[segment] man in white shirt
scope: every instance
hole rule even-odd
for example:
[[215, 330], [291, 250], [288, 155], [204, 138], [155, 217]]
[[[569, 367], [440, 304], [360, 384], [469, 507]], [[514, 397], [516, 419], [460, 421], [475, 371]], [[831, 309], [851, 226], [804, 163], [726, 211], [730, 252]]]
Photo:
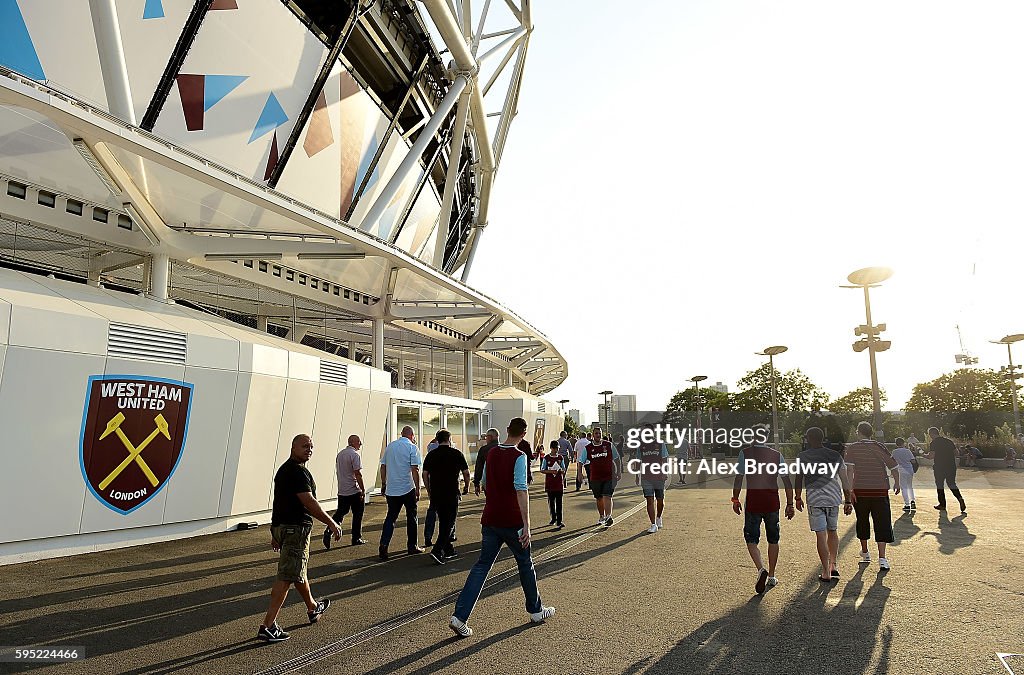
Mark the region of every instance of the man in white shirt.
[[386, 446], [380, 462], [381, 468], [382, 491], [387, 501], [388, 508], [381, 535], [379, 554], [381, 560], [388, 560], [388, 546], [393, 535], [395, 522], [402, 508], [406, 510], [407, 550], [411, 555], [421, 553], [425, 550], [417, 545], [418, 531], [417, 503], [420, 497], [420, 467], [422, 460], [415, 442], [415, 433], [410, 426], [404, 426], [400, 437]]
[[[576, 491], [580, 491], [581, 487], [584, 482], [583, 474], [585, 462], [580, 461], [581, 453], [586, 447], [589, 441], [586, 435], [581, 435], [574, 447], [574, 453], [577, 464]], [[589, 466], [587, 469], [587, 478], [586, 482], [589, 488]], [[582, 454], [585, 456], [585, 452]]]
[[[358, 452], [361, 447], [361, 438], [357, 435], [351, 435], [348, 439], [348, 446], [339, 452], [336, 458], [336, 469], [338, 481], [338, 507], [332, 519], [340, 525], [345, 515], [351, 510], [353, 515], [352, 545], [362, 545], [368, 542], [360, 536], [365, 503], [365, 492], [361, 468], [361, 460]], [[331, 533], [328, 527], [323, 534], [323, 544], [326, 549], [330, 549]]]

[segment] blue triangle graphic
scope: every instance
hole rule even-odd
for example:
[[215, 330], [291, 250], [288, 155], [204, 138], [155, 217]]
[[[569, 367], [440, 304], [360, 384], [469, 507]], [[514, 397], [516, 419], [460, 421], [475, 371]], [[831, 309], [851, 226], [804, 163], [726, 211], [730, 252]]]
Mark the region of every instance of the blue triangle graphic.
[[209, 110], [244, 81], [248, 78], [248, 76], [226, 75], [205, 75], [204, 94], [204, 112]]
[[287, 122], [289, 118], [283, 109], [275, 94], [271, 93], [269, 96], [248, 143], [250, 143]]
[[148, 19], [163, 18], [165, 17], [162, 0], [146, 0], [143, 17], [144, 20]]
[[19, 7], [17, 0], [0, 0], [0, 64], [35, 80], [45, 80], [46, 77]]

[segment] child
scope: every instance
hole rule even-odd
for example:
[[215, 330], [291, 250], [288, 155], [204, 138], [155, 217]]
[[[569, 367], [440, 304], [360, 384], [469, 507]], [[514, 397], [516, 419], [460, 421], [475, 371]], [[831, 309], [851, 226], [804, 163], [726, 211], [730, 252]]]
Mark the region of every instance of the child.
[[559, 530], [565, 526], [562, 521], [562, 500], [564, 489], [564, 476], [567, 470], [568, 461], [566, 457], [560, 453], [558, 441], [553, 439], [550, 444], [550, 452], [541, 459], [540, 471], [545, 475], [545, 490], [547, 494], [551, 519], [548, 525], [556, 525]]

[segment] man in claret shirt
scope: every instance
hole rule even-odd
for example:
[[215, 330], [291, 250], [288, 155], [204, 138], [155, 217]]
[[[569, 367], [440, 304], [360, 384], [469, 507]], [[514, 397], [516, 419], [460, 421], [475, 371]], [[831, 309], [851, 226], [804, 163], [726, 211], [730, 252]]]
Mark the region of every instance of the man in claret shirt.
[[[639, 448], [634, 451], [633, 457], [640, 460], [640, 471], [637, 477], [637, 482], [641, 487], [647, 503], [647, 511], [651, 525], [647, 532], [653, 534], [663, 527], [663, 520], [665, 489], [667, 476], [669, 452], [667, 446], [662, 443], [641, 443]], [[653, 429], [653, 425], [649, 424], [645, 427]]]
[[[780, 528], [780, 503], [778, 487], [779, 467], [784, 464], [783, 455], [777, 450], [769, 447], [760, 442], [755, 442], [740, 451], [738, 458], [739, 472], [734, 481], [733, 496], [731, 500], [733, 510], [739, 516], [742, 511], [739, 497], [744, 479], [748, 482], [745, 504], [746, 510], [743, 532], [749, 555], [759, 571], [754, 590], [759, 594], [778, 584], [775, 572], [779, 554]], [[794, 517], [793, 488], [790, 476], [781, 474], [787, 498], [785, 514], [788, 520]], [[768, 543], [768, 569], [764, 567], [759, 547], [762, 521]], [[760, 426], [764, 433], [763, 437], [767, 437], [766, 427]]]
[[489, 451], [484, 471], [483, 484], [486, 500], [481, 518], [482, 532], [480, 557], [471, 570], [457, 601], [448, 626], [460, 637], [469, 637], [473, 632], [467, 624], [489, 573], [503, 544], [509, 547], [517, 561], [519, 576], [531, 622], [540, 623], [554, 615], [556, 608], [543, 606], [537, 586], [537, 579], [530, 549], [531, 539], [527, 477], [529, 456], [517, 448], [518, 443], [525, 437], [528, 425], [523, 418], [513, 418], [508, 426], [506, 441]]
[[580, 461], [590, 466], [590, 487], [595, 498], [599, 516], [598, 525], [607, 527], [613, 524], [612, 510], [613, 506], [613, 496], [615, 485], [621, 476], [621, 460], [618, 452], [607, 439], [603, 439], [601, 427], [593, 427], [593, 440], [586, 445], [582, 451]]

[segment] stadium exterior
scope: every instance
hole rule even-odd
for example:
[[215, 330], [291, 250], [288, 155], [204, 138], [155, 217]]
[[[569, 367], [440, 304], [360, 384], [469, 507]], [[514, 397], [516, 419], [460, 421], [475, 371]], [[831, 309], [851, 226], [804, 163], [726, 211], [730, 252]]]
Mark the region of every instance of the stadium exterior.
[[17, 516], [0, 525], [0, 563], [214, 532], [269, 519], [273, 475], [293, 434], [312, 431], [317, 449], [310, 465], [326, 507], [335, 497], [334, 455], [353, 432], [364, 437], [364, 465], [376, 466], [384, 438], [411, 423], [423, 438], [444, 425], [471, 455], [482, 430], [518, 413], [529, 418], [534, 441], [561, 428], [561, 407], [541, 398], [567, 377], [567, 363], [545, 336], [516, 314], [465, 284], [487, 225], [490, 195], [515, 113], [532, 29], [529, 0], [360, 0], [81, 0], [0, 0], [0, 413], [7, 469], [0, 479], [0, 508]]

